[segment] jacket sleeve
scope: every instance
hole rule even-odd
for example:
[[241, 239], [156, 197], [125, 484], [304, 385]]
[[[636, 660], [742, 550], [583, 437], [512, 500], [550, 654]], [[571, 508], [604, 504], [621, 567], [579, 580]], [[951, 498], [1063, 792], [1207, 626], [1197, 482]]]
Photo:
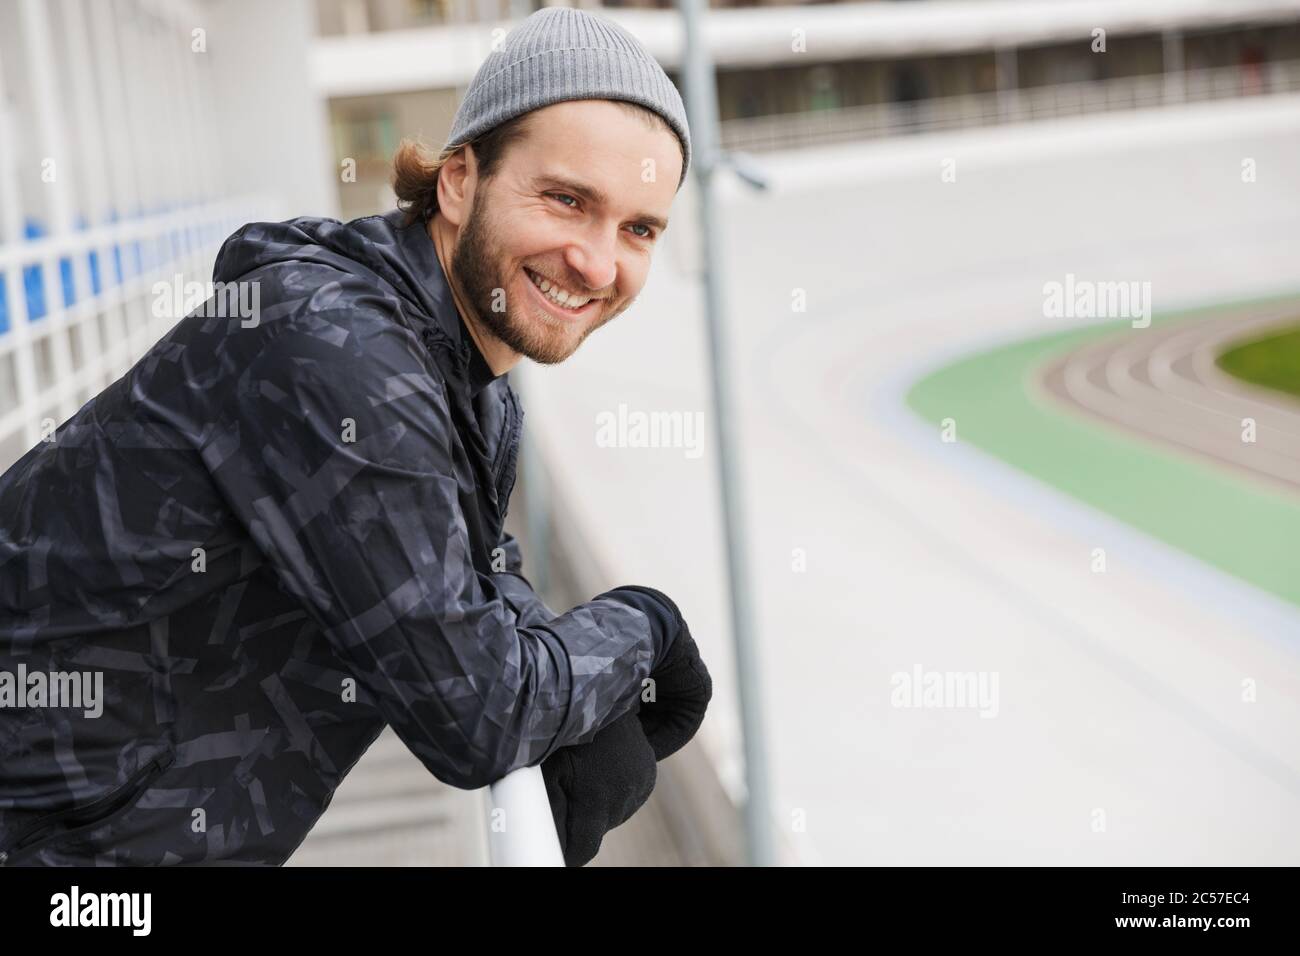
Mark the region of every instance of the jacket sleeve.
[[229, 507], [393, 728], [436, 778], [453, 786], [475, 790], [522, 766], [537, 764], [558, 747], [585, 740], [636, 705], [642, 684], [672, 639], [632, 600], [610, 591], [557, 616], [538, 601], [521, 577], [481, 574], [473, 565], [454, 461], [464, 454], [454, 437], [446, 389], [430, 368], [417, 338], [392, 318], [355, 307], [340, 315], [314, 312], [277, 321], [263, 330], [232, 385], [222, 392], [200, 454]]
[[519, 623], [525, 627], [546, 623], [558, 616], [549, 608], [535, 591], [531, 583], [522, 572], [522, 554], [517, 539], [508, 532], [503, 532], [498, 546], [503, 550], [506, 570], [492, 574], [495, 585], [513, 610]]

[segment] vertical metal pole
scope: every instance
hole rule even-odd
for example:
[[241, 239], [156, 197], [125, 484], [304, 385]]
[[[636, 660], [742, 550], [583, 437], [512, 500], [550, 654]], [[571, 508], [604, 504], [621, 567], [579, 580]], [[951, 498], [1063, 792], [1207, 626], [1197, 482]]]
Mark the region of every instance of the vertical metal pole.
[[[90, 68], [90, 50], [84, 22], [85, 10], [79, 0], [60, 0], [60, 18], [65, 39], [66, 69], [69, 80], [68, 95], [72, 121], [70, 127], [77, 140], [77, 156], [84, 157], [97, 153], [103, 140], [98, 127], [97, 111], [94, 107], [94, 86]], [[81, 317], [79, 322], [85, 354], [85, 383], [92, 396], [113, 380], [103, 375], [107, 362], [100, 332], [100, 314], [103, 310], [102, 299], [94, 292], [90, 267], [91, 246], [78, 245], [72, 257], [77, 301]], [[97, 226], [106, 202], [106, 186], [101, 161], [82, 161], [81, 166], [82, 201], [80, 213], [86, 229]], [[99, 248], [94, 251], [100, 264], [101, 290], [107, 249]]]
[[[49, 10], [41, 0], [24, 0], [19, 9], [24, 43], [28, 54], [28, 78], [32, 91], [32, 105], [40, 160], [54, 161], [54, 177], [42, 191], [47, 198], [48, 234], [53, 237], [64, 237], [72, 231], [72, 203], [69, 186], [73, 165], [72, 157], [67, 148], [62, 126], [64, 115], [55, 68], [56, 56], [48, 19]], [[76, 391], [64, 387], [73, 380], [74, 373], [70, 343], [72, 310], [65, 301], [59, 255], [47, 253], [40, 262], [46, 307], [43, 332], [49, 344], [52, 361], [54, 403], [51, 409], [58, 425], [77, 411]], [[36, 410], [38, 415], [50, 407], [44, 404]]]
[[[29, 303], [26, 293], [22, 266], [20, 262], [10, 269], [0, 268], [0, 282], [4, 282], [8, 307], [9, 329], [6, 334], [12, 337], [18, 405], [22, 412], [23, 443], [26, 448], [35, 445], [40, 438], [39, 421], [39, 387], [34, 356], [34, 337], [30, 326]], [[12, 145], [18, 142], [16, 116], [4, 83], [4, 64], [0, 61], [0, 246], [21, 244], [23, 211], [16, 151]]]
[[[117, 18], [120, 53], [123, 66], [122, 79], [126, 92], [125, 98], [127, 130], [130, 134], [131, 163], [137, 171], [137, 207], [133, 212], [133, 220], [155, 216], [166, 195], [166, 182], [160, 153], [165, 147], [155, 126], [158, 113], [156, 92], [151, 81], [153, 51], [148, 49], [145, 34], [147, 29], [146, 16], [138, 0], [116, 0], [114, 8]], [[163, 323], [150, 306], [149, 289], [154, 278], [159, 276], [157, 250], [152, 231], [139, 236], [138, 243], [141, 270], [131, 281], [132, 297], [138, 304], [144, 330], [140, 350], [149, 349], [164, 331]], [[135, 254], [132, 250], [131, 259], [134, 268]]]
[[[129, 133], [131, 164], [136, 171], [136, 207], [132, 212], [132, 219], [144, 219], [156, 215], [168, 195], [163, 153], [167, 146], [157, 125], [159, 94], [152, 81], [154, 51], [147, 46], [148, 17], [138, 0], [116, 0], [114, 7], [122, 68], [126, 128]], [[166, 278], [161, 272], [153, 230], [139, 236], [140, 272], [132, 277], [130, 288], [141, 324], [133, 333], [133, 344], [141, 353], [153, 345], [166, 330], [165, 320], [155, 316], [148, 291], [155, 278]], [[132, 250], [131, 259], [134, 268], [135, 254]]]
[[686, 40], [683, 67], [692, 144], [692, 164], [698, 185], [705, 312], [709, 334], [719, 480], [727, 555], [730, 602], [744, 749], [747, 796], [744, 813], [749, 864], [766, 867], [775, 863], [763, 731], [756, 629], [753, 622], [744, 522], [743, 494], [732, 426], [736, 419], [732, 405], [722, 277], [712, 183], [712, 177], [719, 163], [719, 139], [714, 70], [702, 28], [703, 0], [679, 0]]
[[[105, 147], [100, 151], [108, 177], [105, 208], [98, 211], [103, 223], [108, 225], [110, 209], [121, 222], [134, 210], [137, 202], [136, 170], [132, 161], [119, 49], [118, 23], [109, 2], [88, 3], [89, 31], [94, 43], [95, 82], [101, 114], [98, 129]], [[117, 258], [120, 254], [124, 270], [129, 251], [115, 239], [104, 247], [101, 269], [103, 288], [116, 304], [109, 316], [108, 327], [110, 364], [108, 372], [111, 381], [126, 372], [136, 357], [133, 344], [136, 329], [147, 322], [142, 301], [123, 295], [130, 279], [125, 273], [121, 285], [116, 278]]]

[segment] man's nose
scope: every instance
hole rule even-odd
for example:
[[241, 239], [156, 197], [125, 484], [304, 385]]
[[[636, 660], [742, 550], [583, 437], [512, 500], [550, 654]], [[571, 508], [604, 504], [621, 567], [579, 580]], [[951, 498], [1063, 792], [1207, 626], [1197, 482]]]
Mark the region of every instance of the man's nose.
[[604, 228], [594, 228], [585, 233], [579, 240], [569, 244], [566, 250], [566, 260], [568, 265], [581, 276], [591, 291], [600, 291], [608, 288], [614, 283], [617, 272], [617, 231]]

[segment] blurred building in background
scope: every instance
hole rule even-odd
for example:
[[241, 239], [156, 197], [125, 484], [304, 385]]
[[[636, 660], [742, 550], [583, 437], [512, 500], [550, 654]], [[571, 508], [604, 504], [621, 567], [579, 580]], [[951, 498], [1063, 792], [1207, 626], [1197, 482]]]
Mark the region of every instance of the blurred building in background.
[[[714, 3], [706, 31], [716, 68], [723, 147], [759, 151], [847, 142], [920, 131], [967, 127], [1300, 88], [1300, 34], [1295, 5], [1287, 0], [1240, 0], [1231, 4], [1186, 0], [1059, 2], [1052, 0], [922, 0], [918, 2]], [[391, 206], [387, 163], [400, 137], [419, 135], [441, 147], [461, 94], [493, 40], [493, 29], [546, 4], [534, 0], [427, 2], [422, 0], [317, 0], [318, 35], [312, 50], [314, 86], [329, 103], [336, 164], [355, 163], [356, 188], [339, 187], [340, 205], [348, 218]], [[600, 11], [640, 38], [679, 85], [684, 37], [672, 2], [574, 3]]]

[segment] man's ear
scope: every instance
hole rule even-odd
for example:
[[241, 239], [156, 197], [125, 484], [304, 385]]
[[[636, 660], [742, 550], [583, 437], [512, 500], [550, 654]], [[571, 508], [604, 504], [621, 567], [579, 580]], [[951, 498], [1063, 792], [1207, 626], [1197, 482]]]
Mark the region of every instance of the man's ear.
[[467, 145], [447, 160], [439, 171], [437, 194], [439, 214], [453, 226], [459, 227], [465, 222], [471, 209], [474, 190], [478, 186], [477, 161], [471, 146]]

